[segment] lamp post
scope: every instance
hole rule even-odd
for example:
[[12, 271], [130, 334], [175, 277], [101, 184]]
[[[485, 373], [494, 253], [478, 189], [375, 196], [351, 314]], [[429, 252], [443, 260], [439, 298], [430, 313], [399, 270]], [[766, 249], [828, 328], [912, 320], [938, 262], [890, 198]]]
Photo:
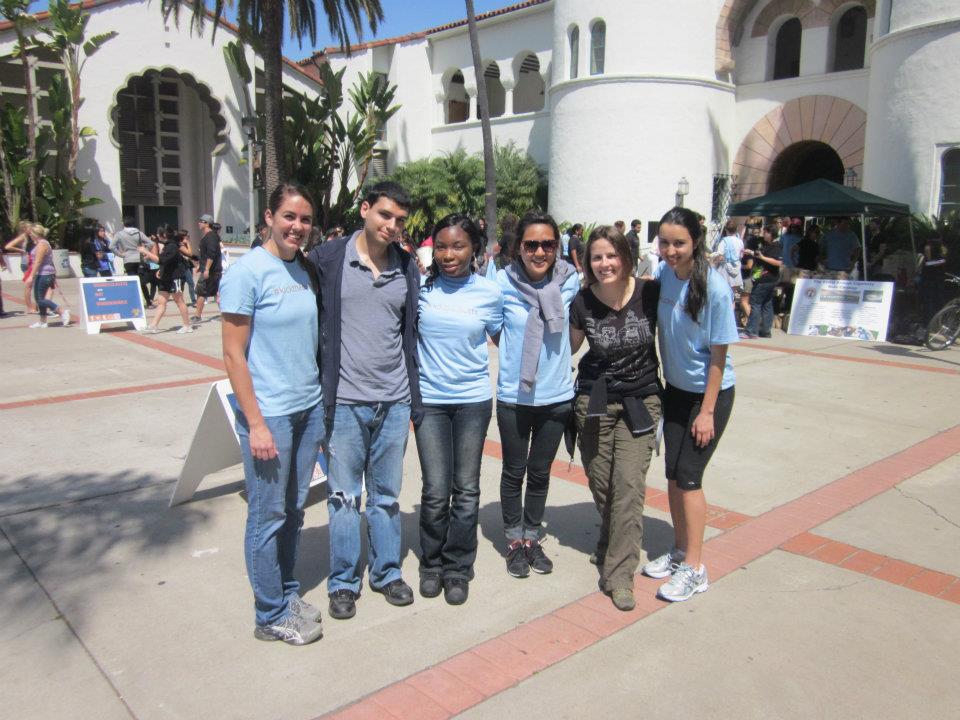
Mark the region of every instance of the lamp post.
[[684, 207], [684, 199], [687, 194], [689, 194], [689, 183], [685, 176], [682, 177], [678, 183], [676, 194], [676, 205], [679, 207]]
[[255, 140], [257, 120], [255, 116], [246, 115], [241, 118], [241, 123], [247, 138], [248, 189], [249, 199], [248, 212], [249, 210], [249, 240], [251, 245], [256, 235], [256, 197], [254, 185], [254, 160], [256, 148], [256, 144]]
[[856, 171], [851, 167], [845, 174], [845, 186], [856, 189], [858, 186], [858, 175]]

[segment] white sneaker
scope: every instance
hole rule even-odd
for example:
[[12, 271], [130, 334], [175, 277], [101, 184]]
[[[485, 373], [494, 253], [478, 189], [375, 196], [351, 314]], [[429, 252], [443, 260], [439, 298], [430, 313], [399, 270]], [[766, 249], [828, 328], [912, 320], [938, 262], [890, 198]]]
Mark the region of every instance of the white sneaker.
[[186, 325], [181, 327], [181, 328], [177, 330], [177, 334], [188, 334], [194, 332], [193, 327], [189, 325]]
[[38, 321], [28, 326], [32, 329], [41, 328], [47, 328], [48, 324], [42, 321]]
[[69, 309], [68, 309], [63, 312], [62, 317], [62, 326], [69, 326], [71, 321], [71, 313]]
[[154, 327], [150, 325], [147, 325], [140, 329], [140, 334], [155, 334], [159, 332], [158, 328]]
[[644, 565], [642, 569], [642, 573], [649, 577], [658, 579], [670, 576], [674, 565], [681, 563], [685, 558], [685, 552], [674, 547], [667, 553], [658, 557]]
[[705, 592], [709, 587], [706, 569], [702, 564], [698, 570], [684, 562], [674, 566], [674, 571], [669, 581], [660, 586], [657, 597], [673, 602], [685, 601], [691, 598], [694, 594]]

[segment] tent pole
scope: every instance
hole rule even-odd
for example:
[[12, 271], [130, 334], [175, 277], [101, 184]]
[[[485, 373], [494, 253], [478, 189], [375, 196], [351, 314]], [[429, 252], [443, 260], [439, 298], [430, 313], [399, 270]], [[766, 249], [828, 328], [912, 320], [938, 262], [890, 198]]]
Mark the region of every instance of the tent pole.
[[862, 253], [863, 259], [862, 278], [865, 282], [868, 278], [867, 265], [867, 249], [865, 231], [865, 216], [861, 212], [860, 217], [861, 231]]
[[912, 251], [914, 259], [915, 259], [917, 255], [917, 251], [915, 242], [913, 225], [912, 220], [912, 214], [907, 216]]

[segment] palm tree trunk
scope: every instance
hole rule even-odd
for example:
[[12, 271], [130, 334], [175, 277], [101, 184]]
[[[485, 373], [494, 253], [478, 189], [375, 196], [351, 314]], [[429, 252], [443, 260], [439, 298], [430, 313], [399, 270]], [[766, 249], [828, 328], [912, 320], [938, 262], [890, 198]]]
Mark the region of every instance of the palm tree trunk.
[[[37, 118], [33, 84], [32, 71], [27, 50], [27, 40], [22, 30], [18, 28], [17, 32], [24, 75], [24, 87], [26, 98], [27, 120], [27, 160], [33, 160], [37, 159], [36, 136]], [[32, 162], [27, 169], [27, 191], [26, 206], [22, 214], [35, 218], [35, 206], [37, 167]]]
[[483, 150], [485, 185], [485, 217], [487, 228], [487, 245], [488, 253], [496, 239], [497, 216], [496, 173], [494, 159], [494, 149], [490, 121], [488, 98], [483, 75], [473, 0], [465, 0], [474, 73], [477, 81], [478, 105], [481, 123]]
[[5, 210], [7, 215], [7, 219], [11, 231], [16, 231], [16, 224], [19, 219], [13, 197], [12, 183], [11, 181], [2, 134], [2, 130], [0, 130], [0, 174], [2, 177]]
[[267, 197], [287, 176], [287, 171], [284, 166], [286, 157], [283, 118], [282, 51], [282, 33], [284, 21], [284, 6], [280, 0], [264, 0], [261, 6], [263, 15], [262, 55], [264, 64], [265, 156], [265, 166], [264, 170], [265, 190]]
[[79, 150], [80, 131], [79, 120], [79, 110], [82, 100], [80, 93], [80, 81], [78, 49], [74, 48], [71, 52], [78, 56], [71, 57], [67, 67], [67, 76], [71, 98], [71, 132], [69, 152], [67, 164], [67, 177], [71, 179], [75, 178], [76, 167]]

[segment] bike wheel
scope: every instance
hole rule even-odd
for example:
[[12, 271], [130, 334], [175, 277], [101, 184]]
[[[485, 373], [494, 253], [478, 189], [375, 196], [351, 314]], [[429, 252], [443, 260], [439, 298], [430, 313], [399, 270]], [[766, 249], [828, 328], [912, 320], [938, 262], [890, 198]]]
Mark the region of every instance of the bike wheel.
[[931, 320], [927, 327], [927, 334], [925, 344], [928, 348], [935, 351], [946, 349], [955, 341], [960, 333], [960, 305], [952, 303], [939, 311]]

